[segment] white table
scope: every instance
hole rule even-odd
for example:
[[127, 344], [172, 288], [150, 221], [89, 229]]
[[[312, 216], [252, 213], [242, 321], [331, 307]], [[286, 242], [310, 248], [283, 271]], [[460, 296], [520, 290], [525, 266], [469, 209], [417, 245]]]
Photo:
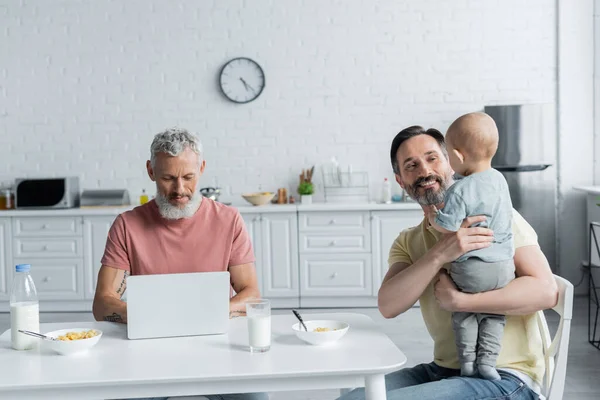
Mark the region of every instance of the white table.
[[273, 315], [272, 320], [273, 336], [271, 350], [265, 353], [250, 353], [247, 349], [247, 324], [245, 318], [231, 319], [229, 334], [221, 335], [139, 340], [127, 340], [125, 325], [103, 322], [41, 324], [41, 332], [72, 328], [101, 329], [104, 333], [99, 343], [87, 353], [75, 356], [60, 356], [49, 351], [45, 346], [29, 351], [17, 351], [10, 348], [10, 330], [0, 335], [0, 398], [49, 399], [103, 399], [195, 395], [221, 393], [267, 392], [297, 390], [345, 388], [365, 386], [368, 400], [386, 400], [384, 374], [400, 369], [406, 361], [406, 357], [369, 317], [361, 314], [340, 313], [332, 314], [306, 314], [305, 319], [334, 319], [348, 322], [350, 326], [348, 333], [336, 343], [325, 346], [312, 346], [298, 340], [290, 328], [297, 320], [291, 315]]

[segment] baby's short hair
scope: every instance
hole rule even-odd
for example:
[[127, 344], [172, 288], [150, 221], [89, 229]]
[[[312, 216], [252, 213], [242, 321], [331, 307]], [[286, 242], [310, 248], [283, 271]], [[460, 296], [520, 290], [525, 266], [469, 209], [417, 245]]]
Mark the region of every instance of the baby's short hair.
[[491, 159], [497, 151], [499, 138], [497, 126], [494, 121], [489, 115], [482, 112], [474, 112], [462, 116], [455, 120], [450, 126], [447, 131], [445, 139], [453, 147], [474, 161], [481, 161]]

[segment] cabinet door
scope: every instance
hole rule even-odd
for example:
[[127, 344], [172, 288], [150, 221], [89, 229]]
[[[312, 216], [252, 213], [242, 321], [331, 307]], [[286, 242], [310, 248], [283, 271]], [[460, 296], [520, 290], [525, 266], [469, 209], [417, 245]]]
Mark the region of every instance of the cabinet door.
[[11, 218], [0, 218], [0, 300], [7, 300], [10, 295], [10, 286], [11, 282], [9, 282], [8, 277], [13, 275], [9, 273], [9, 269], [14, 268], [11, 255], [12, 246], [11, 241], [12, 237], [11, 230]]
[[301, 274], [301, 297], [327, 297], [372, 296], [372, 285], [371, 254], [322, 254], [316, 255], [308, 254], [300, 256]]
[[253, 214], [242, 214], [242, 217], [245, 223], [248, 234], [252, 243], [254, 253], [255, 257], [255, 265], [259, 289], [262, 295], [264, 295], [263, 290], [263, 275], [261, 247], [260, 214]]
[[392, 245], [395, 240], [403, 230], [417, 225], [421, 223], [423, 219], [423, 212], [419, 210], [407, 210], [405, 211], [379, 211], [371, 213], [371, 217], [373, 270], [373, 293], [378, 293], [382, 281], [389, 267], [388, 262], [389, 252]]
[[82, 299], [84, 298], [82, 271], [83, 273], [83, 268], [81, 259], [73, 258], [51, 258], [35, 260], [23, 259], [14, 258], [15, 264], [28, 263], [32, 263], [32, 268], [30, 273], [35, 285], [40, 300], [59, 300]]
[[104, 253], [106, 243], [109, 230], [117, 216], [90, 216], [84, 218], [84, 270], [85, 288], [84, 293], [86, 299], [93, 299], [95, 292], [97, 282], [98, 272], [101, 266], [101, 260]]
[[291, 297], [298, 298], [299, 292], [298, 249], [298, 242], [297, 219], [296, 213], [266, 213], [260, 215], [261, 235], [262, 242], [261, 246], [262, 278], [263, 282], [262, 293], [263, 297]]

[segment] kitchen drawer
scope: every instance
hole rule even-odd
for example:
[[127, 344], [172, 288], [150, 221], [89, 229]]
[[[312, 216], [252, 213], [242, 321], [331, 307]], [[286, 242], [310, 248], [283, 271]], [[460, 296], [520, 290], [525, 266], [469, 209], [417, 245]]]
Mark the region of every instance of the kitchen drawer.
[[41, 258], [52, 258], [83, 257], [83, 239], [78, 237], [66, 238], [53, 238], [14, 238], [13, 257]]
[[15, 264], [31, 264], [31, 268], [30, 273], [34, 281], [40, 300], [54, 300], [83, 299], [83, 264], [82, 260], [71, 260], [63, 259], [37, 261], [26, 259], [15, 259]]
[[371, 246], [370, 231], [360, 233], [352, 234], [346, 234], [308, 233], [302, 232], [299, 234], [300, 244], [300, 253], [325, 253], [370, 252]]
[[53, 237], [58, 236], [82, 236], [82, 227], [83, 221], [82, 217], [76, 217], [66, 216], [64, 217], [18, 217], [13, 219], [13, 232], [15, 237], [30, 237], [49, 236]]
[[320, 255], [305, 255], [300, 257], [301, 267], [301, 288], [300, 293], [301, 297], [368, 296], [372, 296], [372, 275], [371, 254], [322, 254]]
[[350, 230], [357, 231], [368, 230], [369, 226], [369, 212], [302, 212], [299, 216], [299, 232], [314, 231], [341, 231], [346, 232]]

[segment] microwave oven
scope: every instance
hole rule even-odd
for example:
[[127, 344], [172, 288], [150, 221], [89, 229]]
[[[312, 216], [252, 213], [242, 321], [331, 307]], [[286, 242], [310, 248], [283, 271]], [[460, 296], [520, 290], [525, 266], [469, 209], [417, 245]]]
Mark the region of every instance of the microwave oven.
[[20, 178], [15, 180], [15, 209], [37, 209], [60, 208], [74, 208], [80, 206], [79, 177], [62, 177], [58, 178]]

